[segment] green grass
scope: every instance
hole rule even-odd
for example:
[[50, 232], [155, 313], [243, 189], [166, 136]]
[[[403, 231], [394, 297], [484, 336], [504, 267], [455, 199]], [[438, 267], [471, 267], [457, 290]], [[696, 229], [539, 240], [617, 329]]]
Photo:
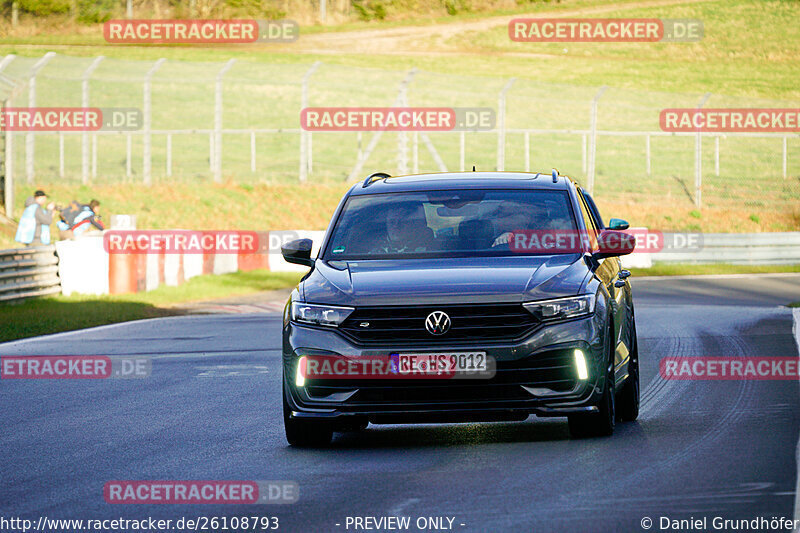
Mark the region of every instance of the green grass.
[[[224, 122], [225, 128], [299, 128], [300, 80], [315, 59], [324, 63], [310, 80], [309, 103], [315, 106], [387, 106], [394, 100], [398, 84], [410, 68], [420, 69], [409, 87], [409, 104], [419, 106], [497, 107], [497, 93], [511, 76], [518, 79], [508, 94], [507, 128], [587, 129], [591, 100], [600, 85], [612, 87], [600, 99], [598, 127], [608, 130], [658, 131], [658, 111], [666, 107], [694, 107], [705, 92], [712, 92], [708, 107], [795, 107], [800, 95], [800, 28], [790, 22], [800, 18], [800, 2], [734, 0], [640, 8], [620, 8], [602, 16], [624, 16], [703, 19], [706, 37], [698, 43], [517, 43], [509, 42], [505, 26], [485, 31], [458, 33], [445, 43], [420, 41], [432, 55], [372, 54], [303, 54], [286, 47], [145, 47], [0, 44], [0, 52], [24, 55], [10, 64], [6, 72], [19, 77], [49, 48], [71, 57], [56, 56], [37, 79], [38, 106], [80, 102], [79, 74], [95, 54], [108, 56], [91, 78], [92, 105], [142, 107], [142, 77], [157, 57], [169, 58], [153, 78], [153, 129], [205, 129], [213, 124], [213, 77], [222, 62], [232, 57], [239, 60], [225, 77]], [[783, 180], [780, 138], [753, 139], [729, 136], [720, 140], [719, 177], [714, 170], [714, 139], [703, 140], [703, 209], [718, 209], [720, 214], [731, 213], [730, 231], [776, 231], [795, 229], [800, 213], [800, 140], [789, 138], [788, 177]], [[653, 137], [651, 175], [646, 172], [643, 137], [599, 137], [595, 197], [602, 204], [641, 204], [658, 197], [656, 215], [671, 216], [694, 205], [694, 139], [689, 137]], [[297, 133], [257, 134], [257, 171], [251, 172], [249, 134], [229, 134], [223, 138], [224, 179], [246, 184], [297, 183], [299, 142]], [[173, 176], [166, 176], [166, 135], [153, 136], [153, 178], [157, 184], [210, 184], [208, 134], [173, 135]], [[355, 132], [313, 134], [313, 183], [344, 182], [354, 165], [359, 143]], [[585, 183], [581, 136], [569, 134], [531, 135], [531, 169], [546, 170], [553, 167]], [[58, 138], [54, 135], [36, 135], [36, 183], [46, 187], [56, 183], [80, 187], [80, 136], [65, 135], [65, 178], [58, 177]], [[132, 177], [125, 177], [125, 135], [98, 136], [98, 184], [141, 184], [143, 143], [139, 135], [132, 138]], [[465, 136], [465, 167], [493, 170], [496, 166], [497, 134], [471, 132]], [[363, 174], [376, 170], [397, 172], [398, 134], [386, 133], [364, 167]], [[451, 133], [430, 133], [429, 137], [449, 169], [459, 169], [459, 135]], [[524, 169], [523, 134], [509, 132], [506, 143], [506, 170]], [[18, 134], [14, 159], [19, 197], [27, 194], [32, 185], [24, 184], [24, 141]], [[437, 170], [434, 159], [420, 139], [419, 170]], [[529, 6], [532, 11], [551, 12], [592, 3], [567, 3]], [[767, 214], [748, 209], [747, 202], [757, 202]], [[368, 144], [373, 134], [363, 134], [362, 147]], [[25, 93], [14, 104], [25, 105]], [[436, 55], [440, 48], [454, 54]]]
[[17, 303], [0, 304], [0, 342], [127, 321], [184, 314], [183, 310], [173, 307], [174, 304], [251, 294], [294, 286], [299, 280], [301, 274], [269, 272], [262, 270], [220, 275], [206, 275], [193, 278], [183, 285], [176, 287], [163, 286], [153, 291], [126, 295], [86, 296], [77, 295], [37, 298]]
[[752, 265], [720, 264], [680, 264], [660, 263], [648, 268], [629, 268], [635, 276], [669, 276], [692, 275], [737, 274], [794, 273], [800, 273], [800, 265]]

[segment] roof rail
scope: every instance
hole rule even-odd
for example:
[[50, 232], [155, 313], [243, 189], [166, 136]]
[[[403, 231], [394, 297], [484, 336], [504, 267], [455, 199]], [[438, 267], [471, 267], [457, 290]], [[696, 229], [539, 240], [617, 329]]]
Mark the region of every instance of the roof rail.
[[375, 172], [365, 179], [361, 188], [365, 188], [375, 182], [381, 179], [389, 178], [392, 176], [384, 172]]
[[559, 171], [558, 173], [557, 169], [553, 168], [552, 171], [552, 179], [553, 183], [557, 183], [557, 180], [559, 176]]

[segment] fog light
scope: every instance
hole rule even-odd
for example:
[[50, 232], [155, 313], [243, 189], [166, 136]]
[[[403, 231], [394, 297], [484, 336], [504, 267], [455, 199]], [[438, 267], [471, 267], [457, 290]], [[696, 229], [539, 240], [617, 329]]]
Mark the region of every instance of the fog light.
[[307, 357], [303, 356], [299, 358], [296, 369], [296, 378], [295, 383], [297, 387], [304, 387], [305, 383], [305, 376], [304, 378], [306, 367], [306, 358]]
[[581, 350], [577, 349], [574, 352], [575, 363], [579, 381], [580, 380], [588, 380], [588, 371], [584, 354]]

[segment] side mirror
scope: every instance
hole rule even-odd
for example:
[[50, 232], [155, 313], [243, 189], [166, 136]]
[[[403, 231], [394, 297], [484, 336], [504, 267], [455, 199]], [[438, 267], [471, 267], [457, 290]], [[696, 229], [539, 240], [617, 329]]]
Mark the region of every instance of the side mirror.
[[598, 251], [592, 255], [597, 259], [626, 255], [631, 253], [635, 250], [636, 240], [635, 236], [624, 232], [613, 229], [607, 229], [600, 232], [598, 236]]
[[314, 265], [314, 261], [311, 257], [312, 245], [313, 243], [311, 239], [299, 239], [297, 240], [291, 241], [281, 246], [281, 252], [284, 259], [287, 262], [311, 267]]
[[609, 222], [608, 229], [613, 230], [624, 230], [629, 229], [629, 224], [626, 220], [616, 218], [612, 218]]

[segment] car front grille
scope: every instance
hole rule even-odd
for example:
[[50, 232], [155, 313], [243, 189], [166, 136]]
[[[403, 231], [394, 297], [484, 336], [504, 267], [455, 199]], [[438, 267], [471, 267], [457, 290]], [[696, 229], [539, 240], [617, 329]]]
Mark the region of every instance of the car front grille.
[[[536, 328], [538, 321], [519, 304], [480, 304], [458, 305], [385, 307], [358, 307], [339, 328], [340, 333], [359, 344], [372, 345], [391, 343], [436, 345], [465, 343], [475, 341], [510, 341], [521, 337]], [[425, 326], [426, 317], [434, 311], [443, 311], [450, 317], [451, 325], [449, 330], [441, 335], [434, 335], [428, 332]]]

